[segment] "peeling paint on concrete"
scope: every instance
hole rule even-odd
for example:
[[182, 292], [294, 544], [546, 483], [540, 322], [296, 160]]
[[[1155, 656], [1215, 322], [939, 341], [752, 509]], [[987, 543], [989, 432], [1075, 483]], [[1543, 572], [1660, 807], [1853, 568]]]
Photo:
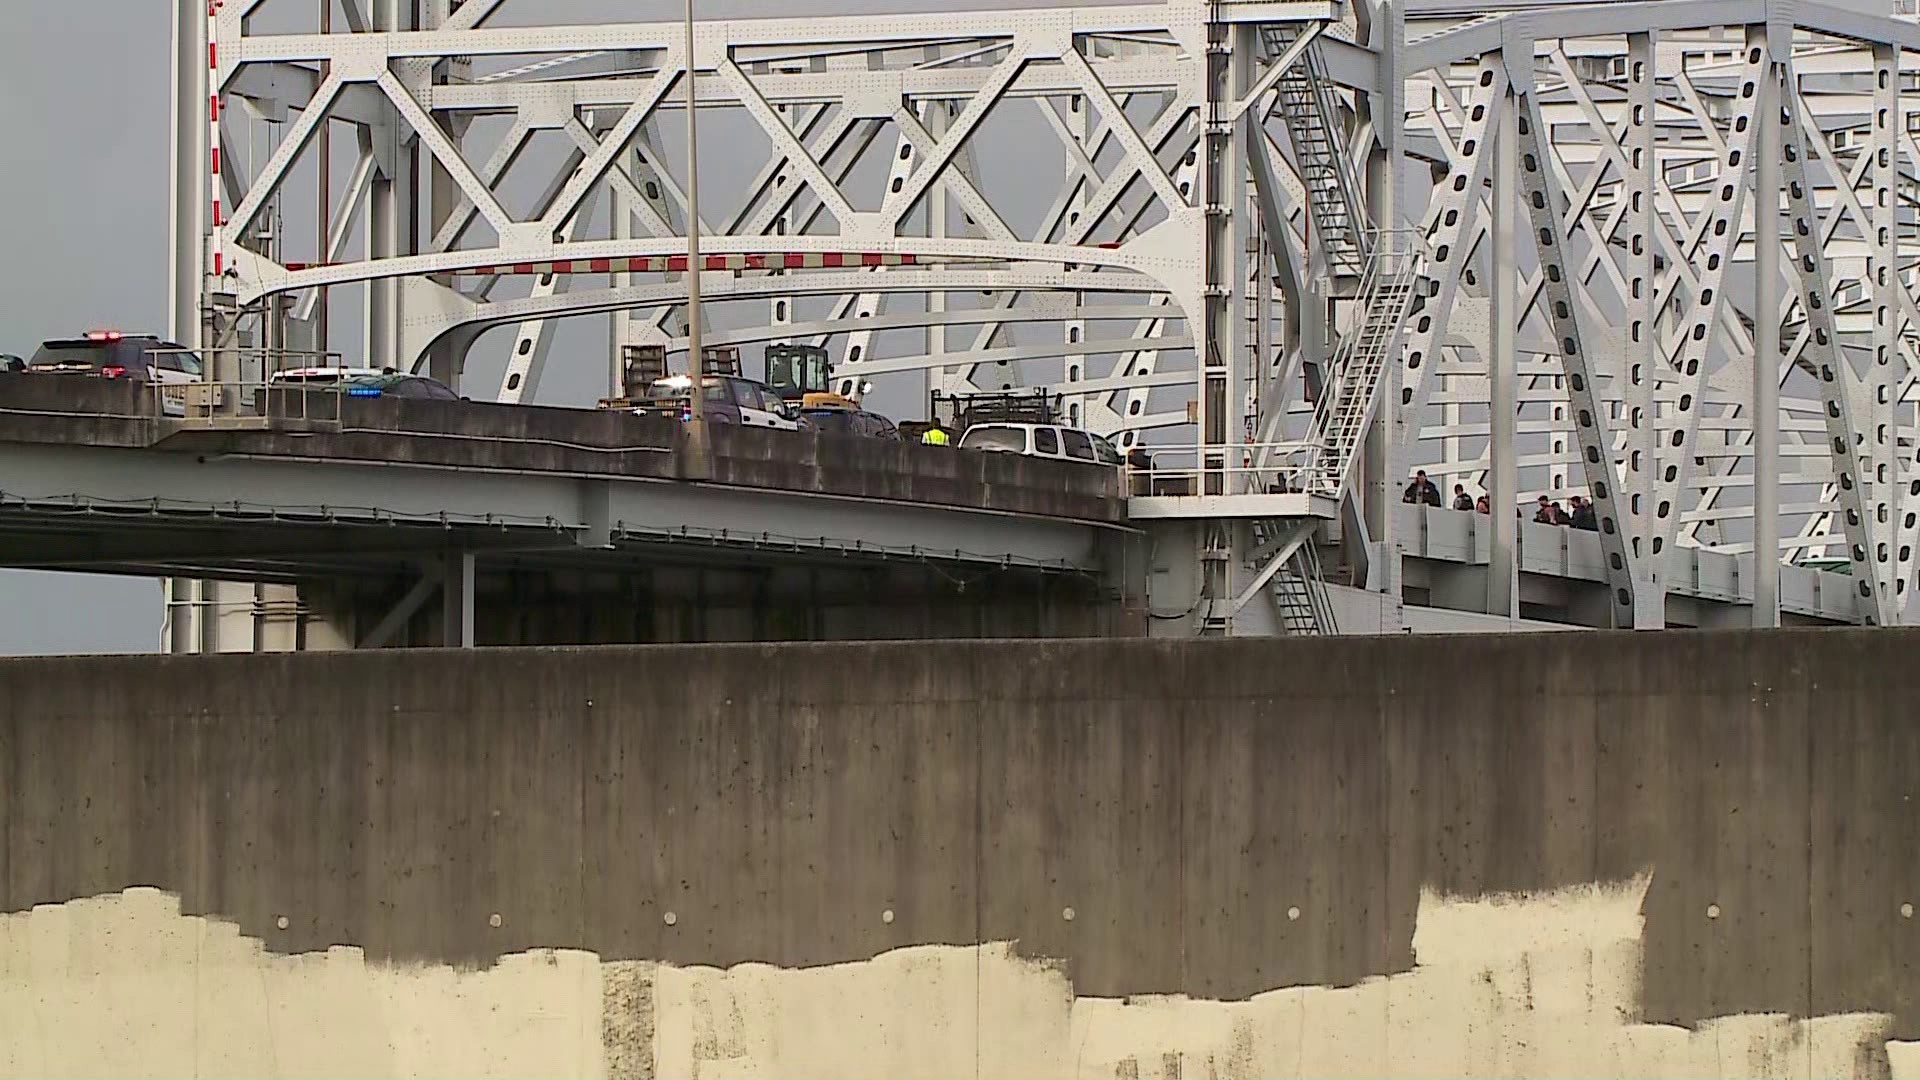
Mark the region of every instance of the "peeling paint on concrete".
[[996, 1075], [1036, 1080], [1265, 1080], [1344, 1077], [1735, 1078], [1920, 1077], [1920, 1044], [1887, 1042], [1888, 1018], [1872, 1014], [1796, 1019], [1780, 1015], [1730, 1016], [1689, 1029], [1636, 1023], [1648, 880], [1478, 900], [1422, 895], [1412, 971], [1347, 987], [1284, 987], [1235, 1003], [1171, 997], [1076, 998], [1062, 965], [1022, 958], [1010, 944], [904, 947], [861, 962], [798, 970], [749, 963], [724, 969], [613, 961], [570, 950], [515, 954], [482, 971], [367, 963], [357, 948], [279, 957], [220, 920], [183, 916], [174, 898], [145, 889], [0, 917], [0, 1080], [141, 1075], [220, 1077], [612, 1077], [629, 1080], [907, 1080]]
[[453, 1077], [516, 1080], [534, 1076], [595, 1077], [605, 1073], [601, 1042], [601, 964], [580, 951], [517, 954], [484, 971], [367, 964], [358, 948], [276, 957], [227, 922], [181, 915], [177, 899], [152, 890], [138, 890], [0, 917], [0, 1077], [45, 1080], [145, 1076], [223, 1078]]

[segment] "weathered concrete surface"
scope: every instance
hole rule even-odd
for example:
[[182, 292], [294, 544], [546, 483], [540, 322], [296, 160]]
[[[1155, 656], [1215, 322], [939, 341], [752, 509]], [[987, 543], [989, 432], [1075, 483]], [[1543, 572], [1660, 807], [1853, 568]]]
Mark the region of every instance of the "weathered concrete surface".
[[[1090, 1075], [1533, 1075], [1694, 1075], [1892, 1075], [1920, 1030], [1916, 862], [1915, 632], [1563, 635], [1280, 642], [1087, 642], [676, 648], [243, 658], [19, 661], [0, 665], [0, 912], [42, 907], [1, 940], [0, 990], [112, 1015], [127, 989], [70, 954], [100, 924], [260, 940], [247, 959], [199, 972], [196, 952], [165, 969], [289, 986], [286, 955], [351, 944], [340, 1001], [433, 963], [458, 965], [384, 1001], [466, 1001], [504, 978], [539, 993], [525, 949], [583, 949], [600, 989], [597, 1037], [592, 992], [518, 1029], [537, 1044], [584, 1054], [556, 1071], [582, 1075], [827, 1075], [826, 1036], [873, 1049], [874, 1075]], [[136, 885], [178, 894], [186, 920], [155, 898], [109, 899]], [[445, 1075], [479, 1075], [470, 1057], [445, 1056]], [[408, 1030], [459, 1030], [459, 1010]]]

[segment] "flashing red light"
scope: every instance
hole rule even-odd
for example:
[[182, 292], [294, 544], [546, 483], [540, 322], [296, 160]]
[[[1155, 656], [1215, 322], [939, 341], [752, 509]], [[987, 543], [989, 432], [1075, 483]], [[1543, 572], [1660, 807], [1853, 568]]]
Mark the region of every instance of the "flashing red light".
[[101, 375], [107, 379], [117, 379], [126, 376], [126, 367], [119, 365], [106, 365], [101, 368]]
[[95, 342], [120, 342], [124, 336], [122, 332], [116, 331], [91, 331], [86, 334], [87, 340]]

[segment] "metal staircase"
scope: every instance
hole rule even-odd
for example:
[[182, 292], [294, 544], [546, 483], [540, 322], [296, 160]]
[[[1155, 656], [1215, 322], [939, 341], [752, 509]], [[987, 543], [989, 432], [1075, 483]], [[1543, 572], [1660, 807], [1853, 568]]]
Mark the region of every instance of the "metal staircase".
[[[1346, 129], [1316, 41], [1312, 43], [1277, 83], [1277, 105], [1294, 150], [1297, 165], [1307, 192], [1311, 217], [1335, 275], [1359, 275], [1366, 266], [1369, 254], [1369, 226], [1348, 147]], [[1299, 37], [1304, 23], [1266, 24], [1261, 30], [1269, 60], [1277, 61]]]
[[1310, 540], [1301, 546], [1272, 580], [1271, 593], [1283, 631], [1288, 635], [1307, 636], [1333, 636], [1337, 630], [1315, 546]]
[[[1271, 578], [1267, 588], [1283, 633], [1290, 636], [1331, 636], [1337, 634], [1337, 626], [1310, 527], [1301, 541]], [[1259, 544], [1283, 532], [1285, 523], [1255, 521], [1254, 539]]]
[[1310, 492], [1336, 497], [1344, 490], [1376, 407], [1380, 382], [1398, 347], [1411, 307], [1417, 281], [1417, 259], [1412, 253], [1398, 251], [1394, 242], [1373, 243], [1355, 302], [1358, 325], [1343, 338], [1330, 359], [1325, 385], [1318, 398], [1307, 442], [1316, 449], [1308, 467], [1307, 486]]

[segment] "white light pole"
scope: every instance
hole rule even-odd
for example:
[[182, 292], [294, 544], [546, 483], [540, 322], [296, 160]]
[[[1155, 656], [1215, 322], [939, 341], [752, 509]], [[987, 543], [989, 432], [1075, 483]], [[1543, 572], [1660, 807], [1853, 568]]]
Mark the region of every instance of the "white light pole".
[[687, 310], [690, 387], [690, 415], [696, 424], [704, 421], [704, 392], [702, 363], [701, 300], [700, 286], [701, 246], [698, 194], [697, 71], [695, 47], [694, 0], [686, 0], [685, 23], [685, 73], [687, 105], [687, 140], [689, 160], [687, 192], [687, 211], [688, 261], [686, 275], [688, 306]]

